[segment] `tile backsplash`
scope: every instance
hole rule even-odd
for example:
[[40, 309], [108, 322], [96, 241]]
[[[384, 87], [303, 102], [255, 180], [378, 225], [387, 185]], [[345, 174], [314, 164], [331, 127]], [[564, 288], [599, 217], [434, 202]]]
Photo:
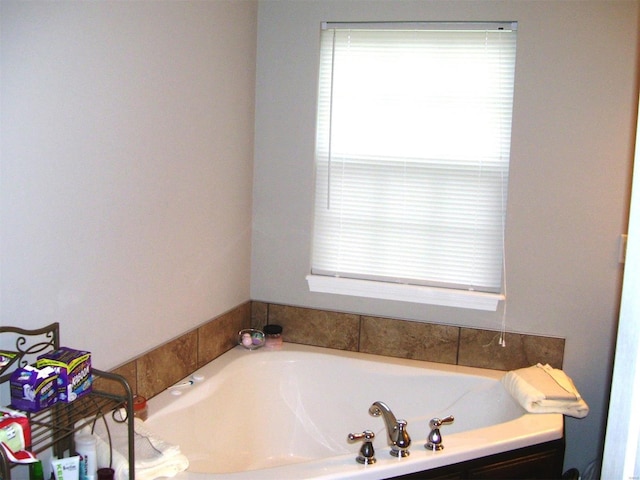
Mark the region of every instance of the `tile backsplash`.
[[396, 357], [501, 370], [511, 370], [539, 363], [547, 363], [556, 368], [562, 368], [565, 342], [563, 338], [506, 333], [504, 348], [498, 344], [500, 332], [495, 331], [345, 313], [334, 312], [253, 301], [251, 326], [259, 328], [268, 323], [282, 324], [284, 341]]
[[249, 301], [170, 341], [112, 370], [126, 377], [135, 393], [150, 398], [235, 346], [239, 330], [250, 327], [259, 328], [268, 323], [282, 324], [284, 341], [289, 342], [396, 357], [501, 370], [510, 370], [545, 362], [556, 368], [562, 368], [565, 342], [563, 338], [507, 333], [505, 348], [498, 344], [499, 332], [493, 331], [314, 309], [255, 301]]

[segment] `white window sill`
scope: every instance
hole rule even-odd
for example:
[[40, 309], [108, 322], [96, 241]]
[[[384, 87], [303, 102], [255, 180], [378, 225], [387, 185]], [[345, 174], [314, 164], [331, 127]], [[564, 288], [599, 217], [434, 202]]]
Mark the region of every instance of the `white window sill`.
[[454, 307], [488, 311], [496, 311], [499, 301], [504, 300], [504, 296], [500, 294], [422, 286], [390, 283], [375, 281], [344, 278], [318, 275], [307, 275], [307, 281], [311, 292], [318, 292], [390, 300]]

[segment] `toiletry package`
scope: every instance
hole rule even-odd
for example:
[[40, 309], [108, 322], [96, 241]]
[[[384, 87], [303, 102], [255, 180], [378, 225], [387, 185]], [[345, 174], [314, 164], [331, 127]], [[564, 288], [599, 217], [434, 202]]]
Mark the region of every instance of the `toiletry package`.
[[36, 364], [38, 368], [51, 367], [57, 371], [58, 375], [58, 400], [65, 403], [69, 403], [90, 392], [92, 388], [91, 361], [91, 352], [76, 350], [66, 347], [61, 348], [42, 355], [38, 358]]
[[24, 449], [31, 444], [31, 431], [29, 421], [25, 413], [2, 407], [0, 407], [0, 448], [4, 449], [4, 453], [11, 462], [20, 463], [31, 463], [37, 460], [34, 454]]
[[18, 352], [15, 352], [0, 350], [0, 374], [4, 373], [4, 371], [8, 370], [11, 365], [20, 358]]
[[28, 365], [17, 369], [11, 374], [10, 381], [11, 403], [14, 408], [30, 412], [36, 412], [50, 407], [58, 401], [58, 375], [55, 369], [51, 367], [38, 368], [32, 365]]
[[80, 471], [79, 480], [95, 480], [95, 475], [97, 471], [97, 439], [94, 435], [87, 433], [77, 433], [74, 438], [75, 448], [75, 452], [80, 458], [79, 467]]
[[51, 460], [52, 472], [56, 480], [79, 480], [80, 472], [80, 456], [72, 456], [63, 458]]

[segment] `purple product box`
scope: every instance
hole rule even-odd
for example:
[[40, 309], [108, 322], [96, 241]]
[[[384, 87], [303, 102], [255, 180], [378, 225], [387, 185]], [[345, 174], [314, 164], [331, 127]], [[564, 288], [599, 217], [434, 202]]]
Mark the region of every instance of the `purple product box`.
[[58, 400], [62, 402], [69, 403], [92, 391], [91, 356], [90, 352], [77, 350], [66, 347], [61, 347], [60, 349], [49, 352], [37, 358], [36, 365], [40, 368], [49, 366], [55, 369], [58, 374]]
[[30, 365], [17, 369], [11, 374], [10, 381], [11, 403], [15, 409], [31, 412], [37, 412], [53, 405], [58, 401], [57, 387], [58, 379], [58, 375], [53, 368], [47, 367], [40, 369]]

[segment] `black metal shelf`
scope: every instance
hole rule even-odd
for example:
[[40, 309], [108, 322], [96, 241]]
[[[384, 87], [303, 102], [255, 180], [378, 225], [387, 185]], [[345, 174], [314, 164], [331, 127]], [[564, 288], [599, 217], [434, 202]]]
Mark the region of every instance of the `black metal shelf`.
[[[124, 420], [113, 419], [127, 424], [128, 432], [128, 455], [130, 479], [135, 480], [134, 424], [133, 419], [133, 393], [126, 379], [119, 375], [92, 368], [94, 383], [98, 382], [99, 388], [93, 388], [92, 392], [70, 403], [58, 403], [47, 409], [36, 413], [27, 413], [31, 429], [31, 445], [26, 448], [36, 454], [51, 448], [55, 456], [62, 457], [66, 452], [74, 452], [73, 434], [84, 427], [92, 424], [107, 415], [114, 415], [117, 410], [124, 409], [126, 413]], [[29, 330], [16, 327], [0, 327], [0, 345], [14, 345], [11, 351], [16, 354], [16, 359], [0, 373], [0, 387], [4, 384], [8, 385], [12, 371], [34, 362], [36, 357], [48, 351], [59, 348], [59, 324], [55, 323], [41, 329]], [[11, 469], [15, 466], [7, 457], [4, 450], [0, 447], [0, 480], [11, 480]], [[122, 394], [111, 393], [122, 390]]]

